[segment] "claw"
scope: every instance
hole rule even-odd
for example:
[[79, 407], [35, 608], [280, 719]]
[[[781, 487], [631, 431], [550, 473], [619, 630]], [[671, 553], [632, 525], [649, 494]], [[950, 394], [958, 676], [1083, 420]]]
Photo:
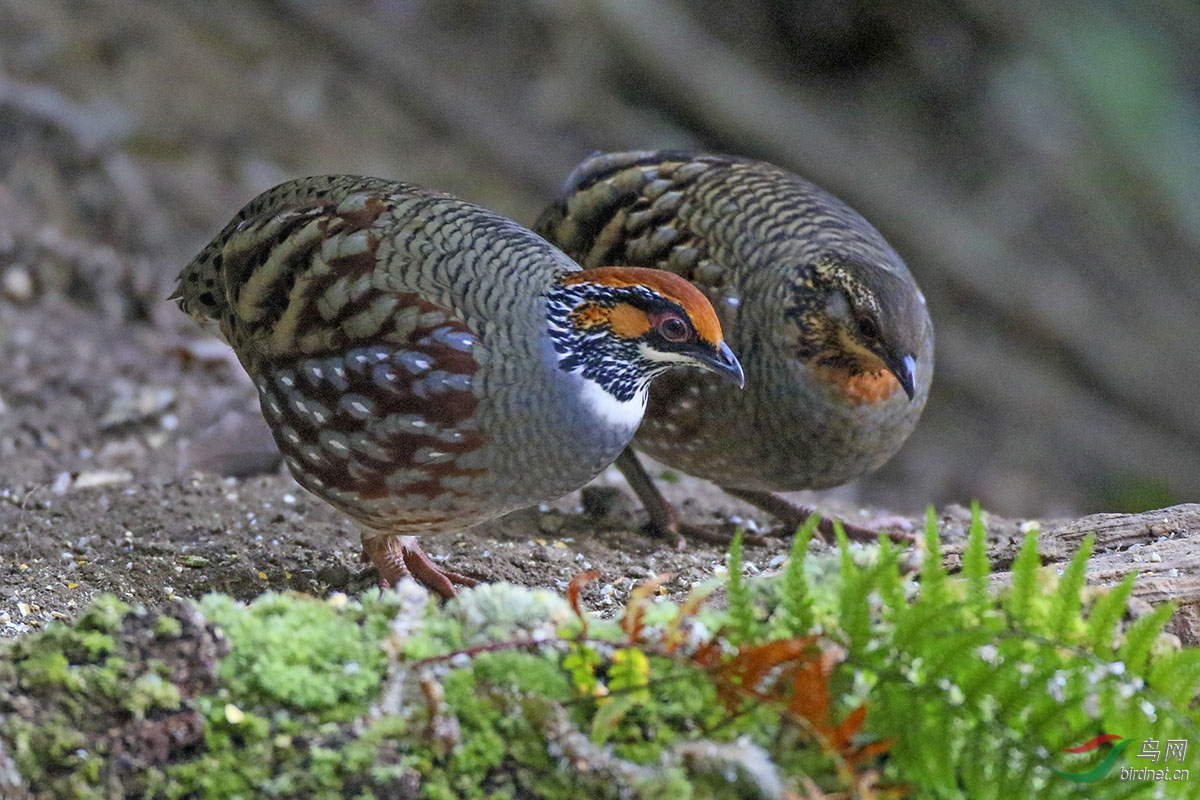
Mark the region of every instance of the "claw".
[[363, 539], [363, 550], [364, 560], [368, 560], [378, 569], [380, 586], [385, 589], [395, 586], [401, 578], [408, 576], [445, 599], [454, 598], [457, 593], [455, 585], [469, 587], [477, 585], [480, 581], [457, 572], [440, 569], [423, 551], [417, 542], [416, 537], [384, 534], [377, 534]]
[[[771, 492], [740, 489], [722, 486], [724, 491], [769, 513], [781, 523], [780, 536], [791, 536], [811, 515], [819, 513], [814, 508], [795, 504]], [[907, 543], [915, 540], [911, 534], [892, 530], [884, 531], [869, 528], [847, 522], [843, 520], [841, 524], [848, 540], [869, 543], [878, 542], [879, 533], [884, 532], [893, 541], [900, 543]], [[817, 527], [817, 535], [827, 542], [835, 540], [834, 518], [822, 517]]]

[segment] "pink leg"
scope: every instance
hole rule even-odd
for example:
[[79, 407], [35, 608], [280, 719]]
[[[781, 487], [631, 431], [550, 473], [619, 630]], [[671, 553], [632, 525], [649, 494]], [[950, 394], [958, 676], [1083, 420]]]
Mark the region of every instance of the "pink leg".
[[362, 540], [365, 559], [370, 561], [379, 572], [381, 587], [386, 589], [396, 585], [401, 578], [408, 576], [447, 600], [457, 595], [454, 585], [469, 587], [477, 585], [479, 581], [456, 572], [441, 569], [422, 551], [415, 536], [381, 534]]

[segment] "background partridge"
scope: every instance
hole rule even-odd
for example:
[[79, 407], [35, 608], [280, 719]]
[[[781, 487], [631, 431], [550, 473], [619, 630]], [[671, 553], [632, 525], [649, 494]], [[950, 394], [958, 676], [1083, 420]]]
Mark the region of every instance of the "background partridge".
[[[534, 228], [584, 265], [617, 264], [662, 268], [687, 278], [708, 295], [747, 373], [744, 393], [697, 374], [673, 374], [656, 383], [635, 447], [673, 468], [714, 481], [730, 493], [763, 507], [791, 528], [812, 511], [775, 497], [772, 492], [833, 487], [873, 471], [890, 458], [910, 434], [927, 400], [933, 369], [933, 331], [923, 296], [900, 257], [862, 216], [814, 184], [770, 164], [726, 156], [660, 152], [598, 154], [582, 162], [568, 178], [561, 198], [543, 213]], [[617, 462], [650, 513], [652, 526], [674, 532], [679, 521], [630, 450]]]
[[460, 529], [576, 490], [608, 465], [629, 443], [643, 415], [650, 380], [674, 365], [702, 367], [739, 386], [743, 377], [708, 300], [688, 282], [671, 273], [632, 268], [584, 270], [541, 238], [499, 215], [444, 194], [377, 178], [330, 176], [292, 180], [250, 201], [180, 275], [176, 297], [182, 310], [200, 321], [215, 321], [257, 387], [262, 409], [287, 464], [298, 483], [361, 523], [365, 553], [388, 586], [407, 573], [446, 596], [473, 579], [435, 567], [417, 545], [414, 535]]

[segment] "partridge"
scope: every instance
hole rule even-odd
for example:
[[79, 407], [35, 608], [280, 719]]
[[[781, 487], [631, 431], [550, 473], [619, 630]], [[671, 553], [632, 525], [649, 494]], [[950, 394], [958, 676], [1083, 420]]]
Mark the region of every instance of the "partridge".
[[[655, 383], [634, 447], [671, 467], [713, 481], [730, 493], [772, 513], [792, 529], [813, 510], [789, 503], [772, 492], [833, 487], [874, 471], [893, 455], [913, 430], [928, 396], [933, 370], [933, 330], [923, 295], [900, 257], [862, 216], [816, 185], [773, 165], [729, 156], [660, 152], [597, 154], [582, 162], [567, 179], [561, 198], [545, 210], [533, 228], [583, 265], [617, 264], [665, 269], [691, 280], [713, 303], [731, 345], [745, 366], [746, 390], [737, 393], [703, 375], [675, 373]], [[676, 534], [681, 524], [630, 449], [617, 462], [650, 514], [651, 527]], [[875, 534], [851, 528], [861, 537]]]
[[364, 550], [386, 587], [407, 574], [447, 597], [474, 579], [435, 566], [418, 545], [416, 535], [458, 530], [576, 490], [609, 465], [630, 442], [641, 420], [651, 380], [676, 365], [702, 368], [737, 386], [744, 381], [739, 363], [725, 342], [714, 309], [700, 291], [673, 273], [624, 266], [584, 270], [545, 240], [506, 218], [448, 195], [374, 177], [328, 176], [290, 180], [253, 199], [181, 273], [174, 298], [185, 313], [202, 322], [215, 322], [257, 387], [261, 408], [290, 471], [302, 486], [360, 523]]

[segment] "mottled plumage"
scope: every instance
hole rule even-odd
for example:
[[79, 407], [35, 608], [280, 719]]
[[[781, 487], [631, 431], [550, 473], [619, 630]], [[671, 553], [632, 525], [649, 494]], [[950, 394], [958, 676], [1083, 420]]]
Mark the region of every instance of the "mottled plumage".
[[[773, 165], [728, 156], [635, 152], [597, 155], [582, 162], [568, 179], [561, 198], [544, 212], [534, 228], [583, 265], [620, 264], [666, 269], [692, 281], [713, 303], [729, 341], [746, 370], [746, 391], [735, 392], [701, 374], [672, 374], [655, 383], [636, 447], [670, 466], [712, 480], [744, 497], [766, 501], [765, 492], [835, 486], [871, 472], [893, 455], [913, 429], [928, 395], [933, 369], [933, 332], [923, 297], [900, 257], [858, 213], [815, 185]], [[639, 468], [630, 453], [619, 462], [627, 474]], [[639, 492], [650, 507], [656, 501], [643, 486]], [[650, 508], [658, 523], [667, 517]]]
[[[179, 306], [194, 318], [216, 322], [257, 387], [263, 411], [286, 463], [300, 484], [363, 524], [365, 549], [390, 584], [420, 551], [407, 535], [458, 530], [524, 506], [552, 500], [584, 484], [613, 461], [630, 440], [644, 409], [649, 380], [673, 364], [704, 366], [741, 381], [737, 362], [724, 345], [715, 315], [704, 296], [675, 275], [628, 268], [585, 271], [540, 237], [496, 214], [444, 194], [376, 178], [329, 176], [286, 182], [251, 201], [180, 275]], [[670, 317], [686, 330], [679, 342], [663, 340], [660, 322]], [[403, 538], [400, 554], [389, 537]]]

